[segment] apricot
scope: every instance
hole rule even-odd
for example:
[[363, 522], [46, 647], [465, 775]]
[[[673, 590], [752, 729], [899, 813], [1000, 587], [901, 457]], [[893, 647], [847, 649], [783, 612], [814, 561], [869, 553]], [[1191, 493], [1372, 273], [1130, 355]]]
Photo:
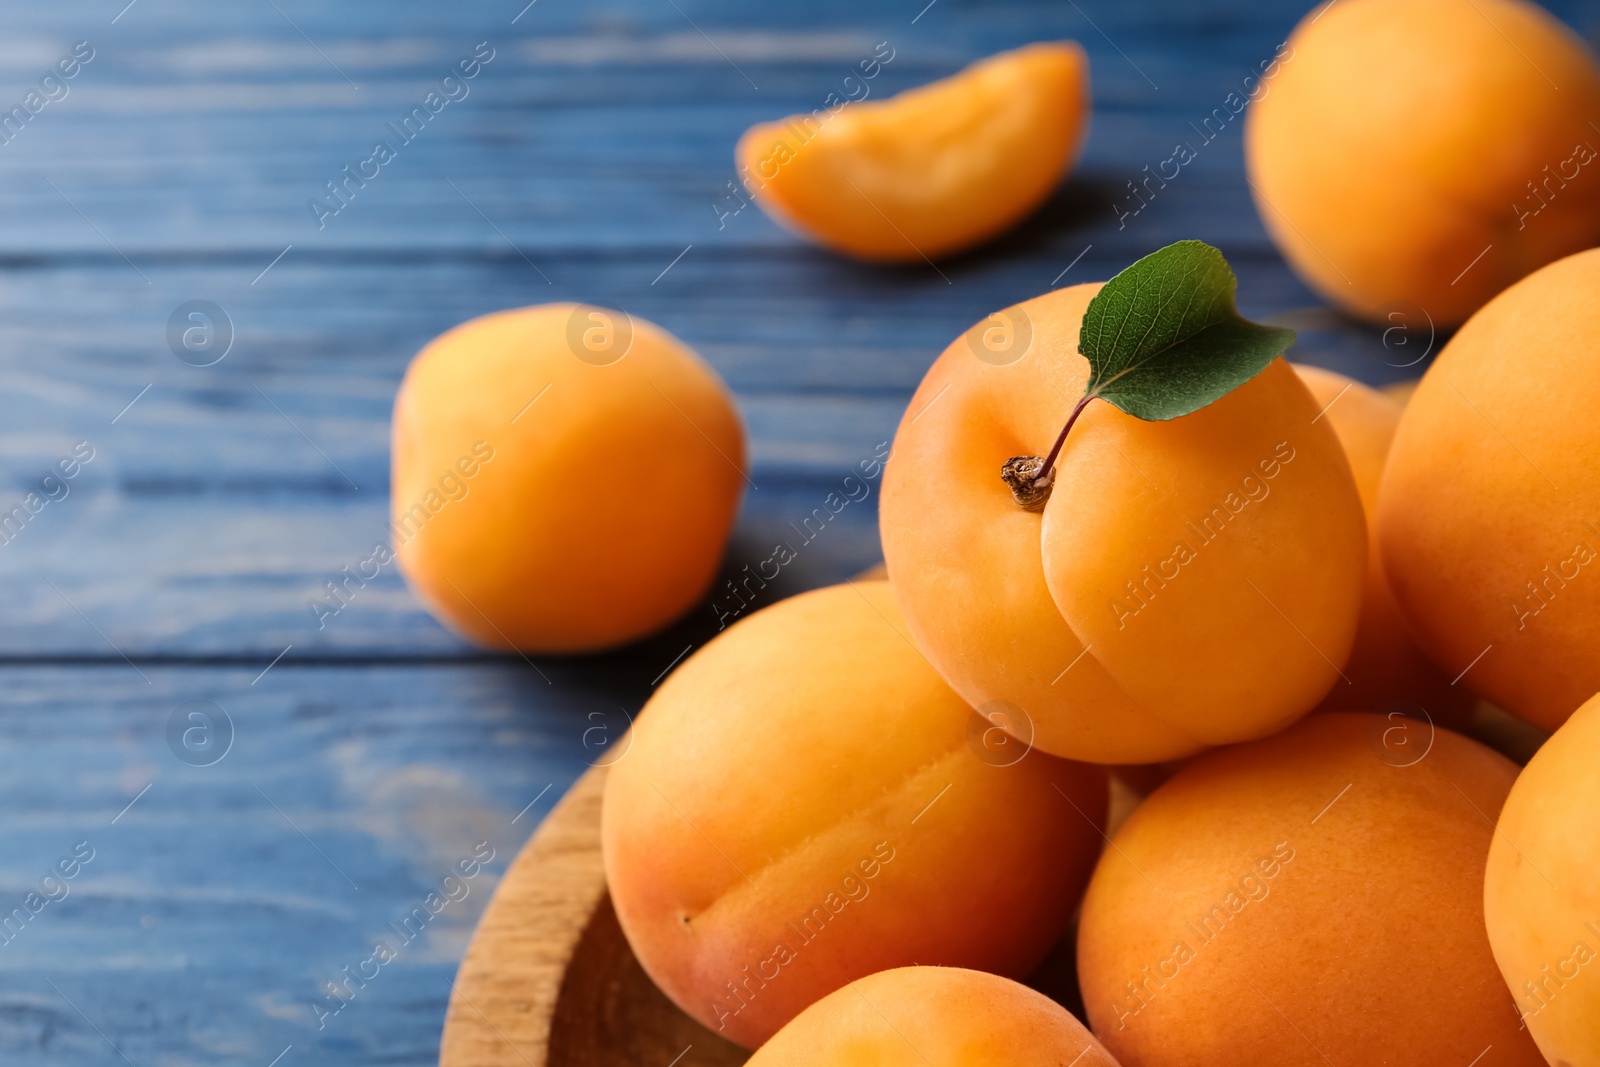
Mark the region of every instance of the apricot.
[[739, 621], [685, 661], [659, 688], [638, 718], [627, 754], [610, 768], [603, 804], [602, 845], [608, 883], [621, 926], [645, 971], [680, 1008], [726, 1038], [752, 1048], [822, 996], [875, 971], [916, 963], [964, 966], [1022, 978], [1045, 956], [1075, 907], [1101, 844], [1107, 792], [1103, 770], [986, 742], [989, 728], [941, 681], [910, 643], [886, 582], [866, 582], [826, 588], [780, 602]]
[[490, 314], [456, 327], [430, 342], [411, 362], [394, 407], [391, 505], [394, 552], [413, 589], [441, 623], [482, 646], [548, 653], [586, 652], [626, 643], [658, 629], [694, 605], [711, 583], [736, 514], [745, 479], [743, 429], [732, 397], [714, 371], [681, 342], [653, 324], [615, 311], [570, 304], [550, 304]]
[[1511, 990], [1523, 1022], [1549, 1063], [1578, 1067], [1600, 1066], [1600, 834], [1595, 831], [1600, 801], [1600, 695], [1581, 706], [1531, 759], [1506, 798], [1488, 854], [1484, 906], [1489, 940], [1501, 972]]
[[983, 972], [946, 967], [916, 966], [885, 971], [859, 979], [819, 1000], [795, 1017], [748, 1061], [750, 1067], [987, 1067], [998, 1064], [1026, 1067], [1116, 1067], [1116, 1063], [1083, 1024], [1051, 999], [1014, 981]]
[[1600, 250], [1584, 252], [1545, 267], [1496, 297], [1457, 332], [1424, 376], [1397, 429], [1379, 498], [1378, 540], [1389, 584], [1419, 644], [1445, 671], [1500, 707], [1550, 731], [1600, 687], [1600, 451], [1596, 448], [1595, 413], [1600, 407], [1600, 370], [1595, 338], [1600, 335], [1600, 256]]
[[1087, 126], [1089, 92], [1086, 54], [1075, 42], [1035, 44], [980, 60], [953, 76], [879, 102], [832, 101], [817, 111], [751, 127], [740, 139], [734, 155], [744, 182], [758, 205], [779, 223], [839, 253], [868, 261], [911, 262], [941, 257], [972, 247], [1010, 228], [1044, 202], [1075, 161]]
[[1414, 316], [1418, 308], [1438, 327], [1457, 325], [1507, 285], [1543, 265], [1600, 241], [1600, 135], [1588, 122], [1600, 113], [1600, 66], [1580, 38], [1538, 5], [1518, 0], [1345, 0], [1320, 5], [1295, 28], [1245, 122], [1246, 165], [1256, 204], [1269, 233], [1296, 273], [1323, 298], [1353, 314], [1381, 323], [1395, 306]]
[[[1450, 679], [1416, 647], [1390, 590], [1377, 552], [1370, 552], [1355, 643], [1342, 671], [1352, 684], [1334, 686], [1322, 704], [1324, 710], [1376, 711], [1393, 701], [1419, 706], [1432, 720], [1456, 727], [1466, 722], [1476, 698], [1465, 686], [1453, 687]], [[1367, 519], [1369, 537], [1375, 543], [1377, 494], [1390, 445], [1404, 406], [1387, 395], [1330, 370], [1298, 364], [1295, 369], [1308, 388], [1345, 449]]]
[[1378, 391], [1393, 400], [1403, 409], [1414, 394], [1418, 383], [1420, 379], [1408, 379], [1383, 385]]
[[1305, 386], [1282, 359], [1219, 401], [1165, 423], [1142, 421], [1100, 401], [1085, 407], [1057, 461], [1054, 489], [1042, 513], [1019, 508], [999, 471], [1010, 457], [1044, 454], [1085, 385], [1089, 368], [1076, 347], [1084, 312], [1098, 284], [1057, 290], [998, 313], [951, 344], [927, 373], [900, 424], [884, 477], [879, 523], [887, 567], [908, 627], [931, 664], [969, 704], [1011, 706], [1031, 727], [1034, 744], [1057, 756], [1102, 763], [1150, 763], [1276, 732], [1316, 705], [1336, 682], [1354, 636], [1365, 569], [1366, 525], [1345, 453]]
[[1082, 906], [1077, 969], [1093, 1032], [1121, 1063], [1147, 1066], [1402, 1064], [1430, 1067], [1541, 1065], [1539, 1053], [1517, 1020], [1494, 964], [1484, 926], [1481, 876], [1496, 816], [1517, 772], [1509, 760], [1464, 737], [1420, 722], [1359, 714], [1312, 715], [1280, 735], [1199, 756], [1146, 800], [1118, 831], [1099, 862]]

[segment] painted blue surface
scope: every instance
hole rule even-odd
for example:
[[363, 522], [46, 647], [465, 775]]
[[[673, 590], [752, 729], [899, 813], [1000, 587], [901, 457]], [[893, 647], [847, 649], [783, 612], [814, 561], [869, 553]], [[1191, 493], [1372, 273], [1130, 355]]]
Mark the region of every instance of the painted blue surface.
[[[1403, 376], [1374, 333], [1321, 314], [1268, 244], [1244, 187], [1238, 123], [1223, 132], [1138, 216], [1117, 222], [1126, 182], [1162, 158], [1283, 39], [1304, 8], [1296, 2], [833, 0], [788, 5], [718, 0], [414, 0], [336, 4], [291, 0], [68, 0], [0, 10], [0, 103], [16, 101], [81, 40], [95, 55], [0, 153], [0, 506], [8, 508], [81, 441], [94, 456], [0, 554], [0, 915], [24, 909], [0, 941], [0, 1062], [153, 1066], [431, 1064], [454, 968], [499, 872], [554, 800], [641, 704], [664, 667], [714, 631], [710, 605], [640, 647], [593, 660], [527, 662], [478, 654], [431, 622], [394, 573], [384, 573], [320, 629], [305, 602], [384, 533], [389, 403], [408, 359], [430, 337], [467, 317], [518, 304], [568, 298], [608, 301], [663, 324], [703, 352], [737, 391], [750, 429], [754, 479], [727, 566], [756, 561], [891, 432], [923, 369], [950, 338], [984, 313], [1062, 284], [1103, 277], [1170, 240], [1197, 236], [1223, 247], [1238, 271], [1246, 314], [1295, 316], [1303, 357], [1378, 383]], [[801, 245], [751, 208], [718, 219], [736, 137], [749, 123], [816, 106], [879, 40], [896, 49], [872, 91], [887, 95], [1005, 47], [1058, 36], [1079, 39], [1091, 54], [1096, 112], [1082, 165], [1042, 213], [993, 246], [933, 269], [861, 267]], [[482, 41], [495, 55], [454, 101], [321, 228], [306, 203]], [[875, 496], [848, 509], [788, 567], [770, 597], [836, 580], [876, 561]], [[192, 299], [220, 304], [234, 328], [228, 357], [203, 369], [176, 360], [164, 336], [173, 309]], [[231, 748], [210, 767], [177, 759], [168, 722], [195, 709], [232, 724]], [[391, 927], [487, 846], [495, 855], [410, 942]], [[398, 955], [337, 1015], [320, 987], [388, 938]], [[1568, 0], [1554, 8], [1593, 40], [1600, 9]]]

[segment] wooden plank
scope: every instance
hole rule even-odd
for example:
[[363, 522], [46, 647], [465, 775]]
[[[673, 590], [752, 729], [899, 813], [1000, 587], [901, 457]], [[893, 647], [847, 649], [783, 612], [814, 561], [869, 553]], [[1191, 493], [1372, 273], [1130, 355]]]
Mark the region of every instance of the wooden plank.
[[[497, 226], [520, 246], [597, 248], [659, 244], [673, 252], [691, 242], [790, 248], [793, 243], [753, 213], [718, 231], [709, 205], [732, 176], [733, 139], [752, 122], [820, 104], [871, 41], [893, 40], [897, 55], [877, 83], [883, 93], [925, 81], [988, 52], [1038, 38], [1077, 36], [1092, 53], [1097, 110], [1083, 171], [1116, 187], [1166, 156], [1283, 38], [1299, 5], [1258, 13], [1242, 2], [1179, 16], [1155, 4], [1098, 5], [1093, 26], [1071, 5], [1032, 3], [968, 10], [947, 1], [913, 24], [898, 4], [851, 5], [833, 24], [796, 11], [754, 28], [751, 13], [726, 3], [691, 4], [683, 10], [636, 0], [597, 20], [579, 6], [539, 5], [511, 27], [513, 4], [485, 6], [463, 22], [410, 6], [381, 18], [328, 5], [280, 4], [315, 47], [269, 5], [245, 5], [224, 20], [197, 1], [161, 4], [146, 0], [99, 36], [80, 12], [36, 12], [24, 17], [24, 38], [4, 55], [6, 83], [26, 87], [79, 32], [103, 42], [65, 100], [48, 106], [0, 156], [0, 234], [7, 249], [103, 254], [107, 238], [137, 261], [182, 250], [251, 249], [259, 266], [292, 242], [301, 256], [322, 249], [498, 247]], [[346, 164], [357, 160], [464, 49], [489, 37], [500, 43], [497, 58], [472, 84], [472, 95], [446, 110], [324, 229], [318, 230], [305, 204]], [[1194, 164], [1195, 177], [1210, 166], [1238, 191], [1239, 140], [1230, 130]], [[1240, 197], [1228, 232], [1259, 242], [1261, 231]], [[1600, 19], [1591, 8], [1568, 1], [1557, 9], [1592, 29]], [[1194, 201], [1185, 224], [1214, 217], [1213, 204]], [[448, 186], [454, 180], [494, 226]]]
[[[46, 256], [123, 257], [150, 276], [186, 256], [237, 259], [247, 282], [289, 244], [292, 259], [379, 249], [407, 254], [448, 249], [515, 257], [517, 249], [543, 268], [554, 258], [649, 246], [662, 255], [661, 265], [684, 246], [804, 251], [753, 207], [740, 210], [727, 185], [738, 180], [731, 148], [751, 123], [819, 105], [839, 75], [817, 71], [817, 88], [787, 101], [736, 106], [688, 101], [675, 111], [637, 105], [550, 111], [535, 103], [466, 100], [459, 115], [446, 112], [370, 180], [358, 185], [340, 171], [371, 155], [376, 140], [396, 141], [384, 124], [404, 112], [408, 96], [367, 115], [295, 110], [282, 113], [188, 112], [149, 120], [139, 114], [45, 113], [0, 154], [0, 230], [8, 250], [27, 250], [24, 266]], [[1170, 156], [1180, 139], [1197, 147], [1199, 156], [1160, 199], [1190, 201], [1190, 215], [1265, 250], [1266, 243], [1240, 180], [1238, 121], [1207, 143], [1194, 130], [1238, 80], [1233, 77], [1191, 95], [1214, 103], [1174, 112], [1121, 111], [1096, 122], [1074, 183], [1063, 198], [1076, 225], [1130, 251], [1139, 245], [1120, 236], [1112, 203], [1137, 208], [1125, 185]], [[599, 123], [616, 139], [597, 144], [583, 135]], [[337, 212], [318, 220], [307, 207], [312, 197]], [[325, 188], [341, 181], [339, 200]], [[147, 141], [157, 152], [138, 155]]]
[[[12, 919], [0, 942], [0, 1058], [9, 1063], [122, 1064], [107, 1039], [139, 1067], [165, 1063], [238, 1063], [263, 1067], [291, 1043], [294, 1063], [425, 1063], [434, 1055], [455, 965], [498, 878], [534, 826], [588, 761], [604, 751], [594, 727], [621, 730], [613, 700], [636, 705], [649, 680], [599, 670], [548, 685], [526, 666], [297, 668], [284, 662], [253, 683], [259, 669], [132, 668], [120, 663], [88, 668], [3, 668], [0, 677], [8, 698], [0, 744], [0, 804], [8, 814], [0, 857], [0, 916]], [[231, 751], [210, 767], [181, 762], [166, 740], [169, 716], [193, 700], [224, 708], [235, 729]], [[333, 1016], [338, 1005], [322, 985], [362, 966], [382, 940], [398, 953]], [[453, 873], [452, 901], [410, 928], [410, 941], [394, 929]], [[68, 879], [39, 883], [81, 841], [94, 855]], [[473, 878], [461, 878], [460, 862], [488, 855], [495, 854]], [[25, 902], [29, 891], [58, 897], [31, 914]]]

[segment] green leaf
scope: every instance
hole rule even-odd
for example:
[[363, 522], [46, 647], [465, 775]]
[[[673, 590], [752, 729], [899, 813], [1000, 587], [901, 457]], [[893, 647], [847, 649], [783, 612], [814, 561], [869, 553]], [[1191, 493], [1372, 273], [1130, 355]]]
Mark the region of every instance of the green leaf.
[[1257, 375], [1296, 341], [1294, 330], [1257, 325], [1238, 316], [1234, 302], [1236, 278], [1219, 250], [1200, 241], [1184, 240], [1147, 255], [1113, 277], [1090, 302], [1081, 327], [1079, 349], [1092, 368], [1084, 396], [1103, 398], [1130, 415], [1152, 421], [1174, 419], [1208, 405]]

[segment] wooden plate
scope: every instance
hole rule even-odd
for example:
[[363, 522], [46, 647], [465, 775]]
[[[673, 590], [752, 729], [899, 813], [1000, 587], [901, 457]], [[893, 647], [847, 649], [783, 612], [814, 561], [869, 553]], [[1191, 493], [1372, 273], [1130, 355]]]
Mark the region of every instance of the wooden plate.
[[[600, 816], [605, 766], [592, 767], [554, 809], [513, 862], [481, 920], [454, 982], [442, 1039], [440, 1067], [729, 1067], [744, 1063], [750, 1054], [700, 1025], [672, 1004], [646, 976], [621, 932], [605, 886], [600, 844]], [[1082, 1016], [1069, 932], [1027, 983]], [[1113, 807], [1119, 820], [1138, 802], [1138, 794], [1113, 784]]]
[[601, 802], [605, 767], [591, 767], [554, 809], [513, 862], [481, 920], [454, 982], [442, 1039], [440, 1067], [615, 1067], [629, 1063], [652, 1067], [719, 1067], [742, 1064], [749, 1054], [691, 1020], [656, 989], [631, 952], [621, 932], [605, 888], [599, 837]]

